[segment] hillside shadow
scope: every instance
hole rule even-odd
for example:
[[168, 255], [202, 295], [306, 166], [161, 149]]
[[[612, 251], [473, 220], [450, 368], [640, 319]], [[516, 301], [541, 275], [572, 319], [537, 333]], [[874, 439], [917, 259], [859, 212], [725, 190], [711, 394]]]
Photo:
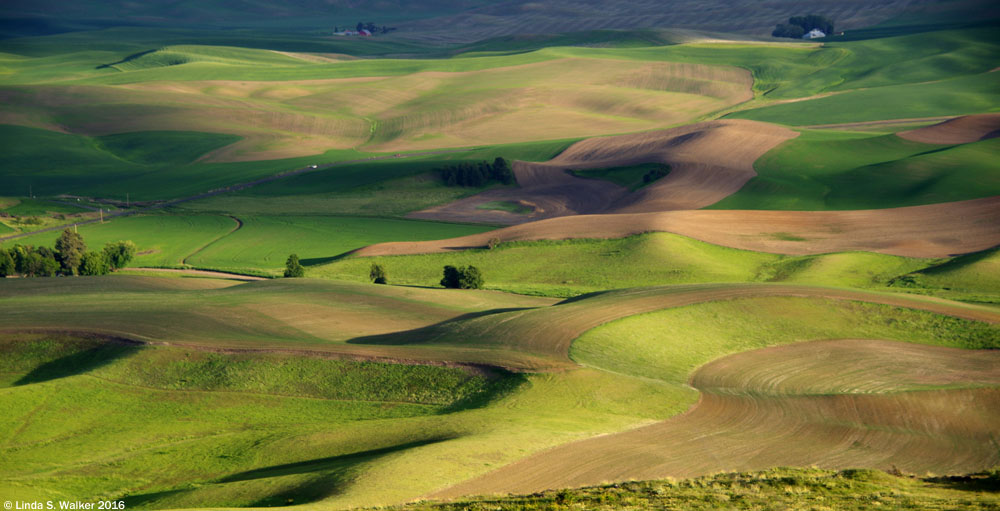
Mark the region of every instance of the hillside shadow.
[[[183, 502], [182, 507], [272, 507], [315, 502], [339, 493], [353, 481], [360, 466], [386, 456], [425, 446], [458, 438], [456, 435], [443, 435], [354, 453], [276, 465], [240, 472], [191, 488], [169, 490], [129, 496], [122, 499], [129, 509], [139, 506], [158, 507], [177, 507], [169, 498], [192, 496], [198, 504], [194, 506]], [[218, 493], [211, 489], [223, 485], [243, 485], [265, 479], [275, 479], [266, 483], [271, 490], [270, 495], [251, 501], [235, 504], [224, 497], [225, 501], [212, 501], [212, 495]], [[297, 476], [303, 478], [285, 485], [279, 478]], [[200, 489], [207, 489], [205, 501], [198, 500], [196, 496]], [[259, 494], [268, 490], [254, 486], [251, 492]], [[166, 498], [167, 502], [156, 502]], [[242, 486], [235, 486], [242, 491]], [[243, 493], [237, 490], [236, 495]]]
[[506, 308], [468, 313], [439, 323], [406, 331], [358, 337], [347, 340], [347, 344], [390, 345], [402, 345], [423, 343], [444, 335], [451, 331], [451, 327], [455, 324], [497, 314], [536, 309], [533, 307], [519, 307], [515, 308]]
[[49, 381], [86, 373], [109, 364], [115, 361], [132, 355], [143, 349], [142, 344], [124, 341], [113, 341], [49, 361], [40, 365], [13, 383], [14, 387]]
[[277, 465], [241, 472], [219, 479], [217, 483], [228, 483], [258, 479], [310, 473], [339, 468], [346, 464], [350, 465], [362, 461], [370, 461], [386, 455], [458, 438], [454, 436], [439, 436], [390, 446], [347, 454]]

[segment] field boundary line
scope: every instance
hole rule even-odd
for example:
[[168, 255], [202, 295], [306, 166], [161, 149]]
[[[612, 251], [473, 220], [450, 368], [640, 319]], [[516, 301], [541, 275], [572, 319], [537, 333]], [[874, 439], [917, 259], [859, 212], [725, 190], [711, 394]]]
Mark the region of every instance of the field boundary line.
[[236, 232], [242, 228], [245, 224], [239, 218], [234, 215], [222, 215], [230, 218], [236, 222], [236, 226], [229, 231], [206, 243], [181, 259], [180, 263], [189, 267], [188, 260], [212, 245]]

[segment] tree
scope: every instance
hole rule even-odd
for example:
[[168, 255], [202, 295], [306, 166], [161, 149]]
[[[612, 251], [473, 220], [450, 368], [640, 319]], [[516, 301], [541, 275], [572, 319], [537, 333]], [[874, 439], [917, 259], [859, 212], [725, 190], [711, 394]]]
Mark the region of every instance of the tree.
[[106, 244], [103, 251], [110, 270], [113, 271], [123, 268], [132, 260], [137, 250], [136, 245], [131, 241], [124, 241], [120, 240], [116, 242]]
[[384, 267], [376, 263], [372, 263], [370, 269], [369, 275], [371, 280], [376, 284], [387, 284], [387, 278], [386, 273]]
[[88, 276], [105, 275], [109, 273], [110, 269], [108, 261], [103, 252], [90, 251], [82, 255], [79, 270], [80, 275]]
[[67, 275], [74, 275], [78, 273], [78, 269], [83, 255], [86, 251], [86, 245], [82, 237], [77, 233], [67, 228], [62, 233], [55, 243], [55, 249], [57, 253], [57, 259], [62, 269], [62, 272]]
[[443, 277], [440, 283], [444, 288], [461, 289], [478, 289], [482, 287], [483, 283], [483, 279], [480, 271], [475, 267], [470, 265], [458, 268], [448, 265], [443, 268]]
[[462, 289], [480, 289], [483, 284], [483, 279], [479, 269], [471, 265], [463, 268], [459, 271], [460, 275], [459, 280], [459, 287]]
[[0, 247], [0, 278], [11, 276], [16, 274], [16, 262], [11, 252]]
[[459, 288], [459, 273], [457, 268], [447, 264], [443, 269], [443, 277], [439, 284], [446, 288]]
[[304, 277], [304, 270], [299, 261], [299, 257], [294, 253], [289, 255], [285, 265], [284, 277], [289, 278], [299, 278]]

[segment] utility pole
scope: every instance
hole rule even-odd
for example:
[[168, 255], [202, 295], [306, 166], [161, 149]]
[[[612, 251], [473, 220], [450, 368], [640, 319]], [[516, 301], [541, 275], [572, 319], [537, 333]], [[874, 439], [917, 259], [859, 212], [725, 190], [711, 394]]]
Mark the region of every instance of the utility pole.
[[129, 205], [129, 194], [130, 193], [126, 192], [126, 206], [128, 209]]
[[103, 208], [99, 208], [100, 216], [100, 223], [104, 224], [103, 223]]

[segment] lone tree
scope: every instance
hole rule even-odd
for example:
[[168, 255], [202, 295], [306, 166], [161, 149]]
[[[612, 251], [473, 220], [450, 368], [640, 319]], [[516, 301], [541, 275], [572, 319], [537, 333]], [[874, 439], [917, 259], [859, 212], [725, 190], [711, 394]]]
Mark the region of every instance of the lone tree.
[[387, 278], [386, 273], [384, 267], [376, 263], [372, 263], [370, 269], [369, 276], [373, 283], [378, 284], [387, 284]]
[[298, 255], [293, 253], [289, 255], [285, 265], [284, 277], [289, 278], [297, 278], [304, 277], [304, 269], [300, 263]]
[[443, 270], [443, 277], [440, 283], [444, 288], [463, 289], [478, 289], [482, 287], [483, 283], [482, 275], [478, 268], [470, 265], [457, 268], [448, 264]]
[[77, 275], [83, 254], [86, 252], [86, 245], [82, 237], [77, 233], [67, 228], [61, 234], [55, 244], [56, 258], [60, 265], [63, 273], [69, 275]]
[[132, 259], [136, 253], [136, 245], [131, 241], [119, 241], [105, 245], [103, 252], [109, 268], [112, 272], [125, 267]]

